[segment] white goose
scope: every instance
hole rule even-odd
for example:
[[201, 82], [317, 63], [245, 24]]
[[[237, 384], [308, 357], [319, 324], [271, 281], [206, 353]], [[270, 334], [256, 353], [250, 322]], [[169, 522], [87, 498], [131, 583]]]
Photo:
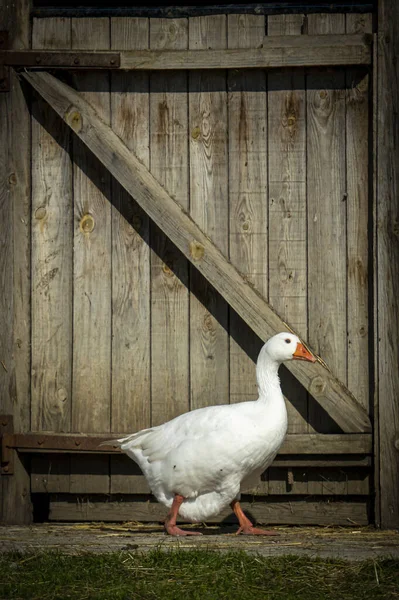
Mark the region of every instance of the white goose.
[[257, 362], [256, 371], [259, 395], [258, 400], [228, 405], [209, 406], [181, 415], [162, 425], [143, 430], [124, 438], [112, 441], [139, 465], [146, 478], [153, 493], [159, 502], [170, 508], [164, 524], [167, 533], [177, 536], [196, 535], [200, 533], [180, 529], [176, 524], [178, 514], [190, 521], [203, 521], [217, 514], [229, 504], [239, 520], [238, 534], [267, 535], [274, 532], [257, 529], [244, 514], [239, 503], [240, 493], [256, 484], [259, 476], [272, 462], [284, 440], [287, 428], [287, 413], [278, 375], [278, 368], [282, 362], [293, 359], [315, 362], [315, 358], [305, 347], [296, 336], [290, 333], [279, 333], [267, 341], [261, 350]]

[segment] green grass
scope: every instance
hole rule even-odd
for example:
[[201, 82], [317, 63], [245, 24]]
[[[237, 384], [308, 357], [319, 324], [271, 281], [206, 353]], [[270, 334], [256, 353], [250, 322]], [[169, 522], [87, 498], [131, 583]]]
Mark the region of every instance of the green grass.
[[186, 600], [261, 600], [384, 600], [399, 599], [399, 560], [383, 559], [359, 563], [298, 557], [266, 558], [241, 552], [220, 553], [206, 550], [166, 551], [158, 550], [140, 554], [127, 552], [101, 555], [85, 554], [74, 556], [50, 552], [25, 555], [15, 553], [0, 555], [0, 600], [15, 600], [19, 599], [40, 600], [134, 600], [139, 599]]

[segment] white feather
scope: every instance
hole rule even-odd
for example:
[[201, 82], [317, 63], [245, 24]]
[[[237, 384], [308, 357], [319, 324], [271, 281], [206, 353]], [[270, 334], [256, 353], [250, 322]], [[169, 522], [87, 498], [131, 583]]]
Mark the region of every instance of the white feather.
[[273, 461], [285, 437], [287, 426], [287, 414], [277, 372], [281, 362], [291, 359], [299, 341], [295, 335], [285, 333], [272, 337], [261, 350], [257, 364], [257, 376], [259, 392], [259, 400], [229, 405], [209, 406], [181, 415], [162, 425], [144, 430], [111, 442], [118, 444], [122, 450], [140, 466], [156, 499], [170, 508], [175, 494], [181, 494], [185, 499], [179, 510], [180, 515], [189, 521], [202, 521], [218, 513], [235, 498], [239, 498], [240, 492], [253, 486], [259, 476]]

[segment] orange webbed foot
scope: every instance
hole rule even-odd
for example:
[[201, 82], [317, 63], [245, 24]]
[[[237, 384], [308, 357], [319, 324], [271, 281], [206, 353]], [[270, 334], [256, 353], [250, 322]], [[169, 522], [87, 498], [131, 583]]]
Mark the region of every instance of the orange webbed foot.
[[200, 536], [203, 534], [202, 533], [194, 531], [183, 530], [176, 525], [172, 525], [165, 523], [165, 529], [168, 534], [174, 536]]

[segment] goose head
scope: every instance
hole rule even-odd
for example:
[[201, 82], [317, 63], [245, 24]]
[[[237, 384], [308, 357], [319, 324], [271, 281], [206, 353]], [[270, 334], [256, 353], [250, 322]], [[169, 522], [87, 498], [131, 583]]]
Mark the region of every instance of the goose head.
[[313, 363], [316, 362], [316, 359], [303, 344], [297, 336], [291, 333], [283, 332], [274, 336], [267, 341], [264, 347], [265, 350], [270, 359], [278, 364], [290, 360], [300, 360], [309, 361]]

